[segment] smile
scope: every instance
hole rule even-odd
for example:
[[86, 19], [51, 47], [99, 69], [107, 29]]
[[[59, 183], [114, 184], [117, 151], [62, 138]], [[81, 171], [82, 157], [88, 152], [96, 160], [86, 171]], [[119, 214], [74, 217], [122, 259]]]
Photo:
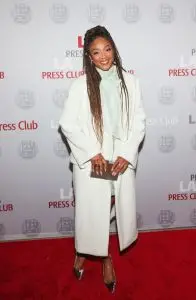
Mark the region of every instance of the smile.
[[105, 65], [109, 63], [109, 61], [105, 61], [107, 62], [101, 62], [101, 64]]

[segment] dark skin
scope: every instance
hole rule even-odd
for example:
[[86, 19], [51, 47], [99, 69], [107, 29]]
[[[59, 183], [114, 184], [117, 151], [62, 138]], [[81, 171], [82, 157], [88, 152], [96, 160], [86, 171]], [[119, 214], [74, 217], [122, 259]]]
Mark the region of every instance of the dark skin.
[[[92, 169], [93, 173], [95, 171], [97, 175], [102, 175], [104, 171], [106, 171], [107, 166], [107, 162], [106, 161], [102, 155], [101, 153], [97, 155], [91, 159]], [[114, 176], [118, 174], [123, 174], [127, 168], [129, 163], [128, 161], [121, 157], [117, 157], [116, 161], [115, 161], [111, 170], [112, 171], [112, 175]]]
[[[102, 37], [97, 37], [91, 44], [89, 49], [90, 53], [90, 58], [92, 62], [93, 62], [95, 66], [105, 71], [110, 69], [113, 64], [114, 60], [114, 55], [111, 43], [106, 39]], [[106, 170], [107, 165], [106, 161], [102, 155], [101, 152], [91, 159], [92, 167], [92, 171], [95, 171], [97, 175], [102, 175], [103, 171]], [[114, 176], [121, 173], [122, 174], [127, 169], [129, 162], [122, 157], [117, 157], [117, 158], [112, 168], [112, 175]]]
[[[105, 71], [109, 70], [113, 64], [114, 60], [114, 55], [113, 51], [112, 46], [108, 40], [102, 37], [97, 37], [91, 44], [89, 49], [91, 62], [97, 67]], [[104, 171], [106, 171], [107, 167], [107, 163], [105, 159], [101, 153], [100, 153], [90, 159], [93, 173], [95, 171], [97, 175], [102, 175]], [[111, 282], [115, 277], [113, 266], [110, 256], [103, 258], [104, 268], [104, 282]], [[127, 168], [129, 163], [127, 160], [122, 157], [117, 157], [116, 161], [115, 161], [111, 170], [113, 176], [119, 174], [123, 174]], [[78, 269], [82, 269], [85, 259], [85, 258], [81, 256], [77, 258], [75, 266]]]
[[[106, 170], [107, 166], [107, 162], [106, 161], [101, 153], [99, 153], [91, 159], [92, 171], [95, 171], [97, 175], [101, 174], [102, 176], [103, 171]], [[108, 283], [114, 280], [115, 276], [113, 266], [111, 260], [109, 256], [103, 258], [104, 268], [104, 282]], [[120, 174], [124, 173], [128, 166], [129, 162], [123, 158], [118, 156], [112, 168], [112, 175], [115, 176], [116, 174]], [[75, 268], [80, 269], [82, 268], [84, 263], [85, 259], [84, 257], [78, 257], [75, 264]]]

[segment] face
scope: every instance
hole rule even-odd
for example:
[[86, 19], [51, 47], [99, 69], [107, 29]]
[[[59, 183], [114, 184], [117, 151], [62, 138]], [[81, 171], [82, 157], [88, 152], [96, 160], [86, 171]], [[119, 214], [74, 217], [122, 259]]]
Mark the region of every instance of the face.
[[106, 39], [102, 37], [97, 37], [91, 44], [89, 49], [90, 53], [90, 57], [96, 67], [104, 71], [109, 70], [113, 63], [114, 59], [114, 52], [111, 43]]

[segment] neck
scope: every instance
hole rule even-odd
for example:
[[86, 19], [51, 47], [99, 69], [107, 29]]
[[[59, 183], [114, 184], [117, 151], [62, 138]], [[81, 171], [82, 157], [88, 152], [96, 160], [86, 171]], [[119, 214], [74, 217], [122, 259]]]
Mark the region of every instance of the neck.
[[113, 65], [107, 70], [103, 70], [97, 67], [96, 68], [96, 69], [100, 75], [102, 79], [106, 79], [113, 75], [114, 75], [116, 69], [115, 65]]

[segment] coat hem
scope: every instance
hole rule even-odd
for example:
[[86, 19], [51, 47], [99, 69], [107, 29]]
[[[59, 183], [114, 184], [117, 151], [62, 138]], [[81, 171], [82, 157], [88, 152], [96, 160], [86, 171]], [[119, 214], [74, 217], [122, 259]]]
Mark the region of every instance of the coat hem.
[[125, 245], [121, 247], [120, 246], [120, 251], [123, 251], [130, 246], [131, 246], [132, 243], [136, 241], [138, 237], [138, 232], [135, 236], [130, 242]]

